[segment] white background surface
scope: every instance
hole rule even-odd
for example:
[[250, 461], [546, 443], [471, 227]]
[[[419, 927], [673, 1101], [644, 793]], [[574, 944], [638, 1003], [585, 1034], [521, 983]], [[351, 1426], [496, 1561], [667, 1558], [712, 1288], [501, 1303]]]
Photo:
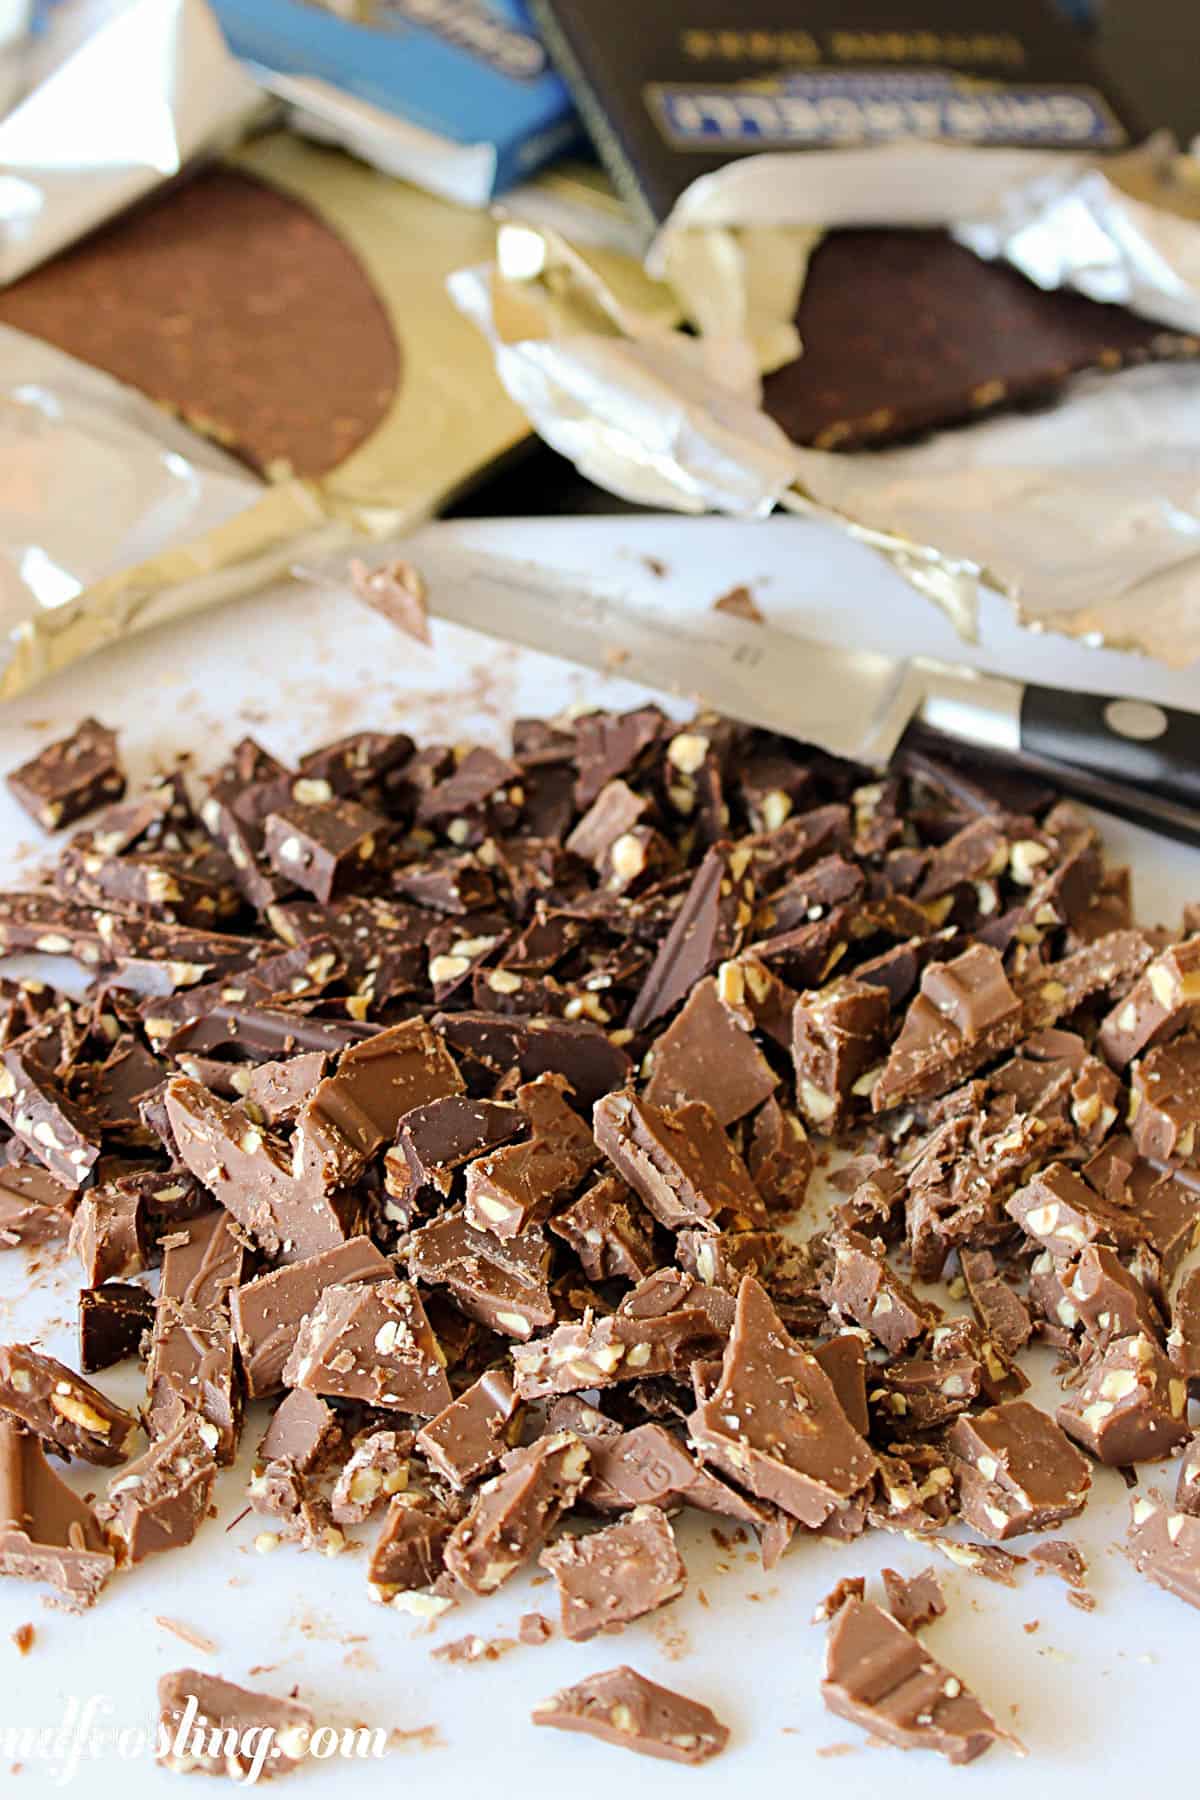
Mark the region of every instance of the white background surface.
[[[1068, 1533], [1089, 1551], [1098, 1610], [1089, 1617], [1068, 1607], [1061, 1584], [1026, 1567], [1013, 1593], [946, 1566], [949, 1612], [926, 1641], [1030, 1746], [1026, 1764], [997, 1749], [967, 1771], [877, 1748], [823, 1710], [817, 1690], [822, 1633], [808, 1624], [814, 1604], [839, 1577], [894, 1566], [912, 1575], [929, 1561], [914, 1544], [878, 1532], [843, 1548], [799, 1536], [777, 1570], [764, 1576], [751, 1544], [721, 1550], [707, 1520], [689, 1516], [678, 1527], [691, 1585], [681, 1601], [611, 1640], [517, 1648], [501, 1661], [454, 1668], [430, 1660], [432, 1647], [465, 1634], [514, 1635], [520, 1613], [536, 1607], [555, 1617], [551, 1587], [518, 1577], [495, 1597], [454, 1610], [432, 1632], [366, 1601], [363, 1557], [253, 1552], [254, 1517], [232, 1527], [264, 1412], [251, 1408], [241, 1468], [220, 1479], [220, 1515], [186, 1552], [160, 1557], [119, 1578], [82, 1620], [45, 1609], [34, 1586], [0, 1582], [0, 1783], [15, 1756], [25, 1765], [6, 1793], [50, 1792], [65, 1772], [5, 1745], [4, 1732], [26, 1725], [58, 1726], [70, 1698], [103, 1697], [108, 1725], [152, 1726], [158, 1675], [192, 1663], [282, 1694], [296, 1687], [322, 1723], [359, 1722], [415, 1734], [380, 1764], [307, 1766], [292, 1778], [299, 1792], [375, 1796], [417, 1786], [442, 1800], [494, 1794], [728, 1794], [769, 1782], [774, 1790], [867, 1799], [884, 1784], [896, 1794], [1010, 1796], [1070, 1780], [1095, 1800], [1138, 1792], [1152, 1765], [1156, 1783], [1192, 1786], [1195, 1614], [1135, 1576], [1113, 1545], [1124, 1533], [1125, 1493], [1117, 1476], [1098, 1471], [1091, 1508]], [[0, 713], [0, 768], [8, 768], [90, 710], [119, 729], [134, 778], [188, 750], [206, 769], [247, 729], [284, 757], [357, 727], [404, 727], [419, 737], [502, 739], [515, 712], [548, 712], [581, 697], [630, 704], [640, 692], [446, 627], [428, 653], [345, 597], [293, 589], [184, 622], [83, 664]], [[964, 654], [947, 623], [873, 557], [827, 529], [789, 520], [747, 526], [722, 520], [552, 520], [436, 526], [469, 544], [625, 579], [673, 605], [706, 606], [735, 582], [747, 582], [771, 620], [825, 638], [953, 658]], [[729, 1752], [700, 1770], [678, 1768], [530, 1726], [529, 1707], [555, 1687], [621, 1661], [710, 1703], [734, 1732]], [[997, 605], [988, 609], [981, 660], [1007, 672], [1184, 703], [1196, 682], [1137, 661], [1018, 633]], [[48, 1349], [74, 1363], [75, 1267], [9, 1250], [0, 1261], [0, 1329], [10, 1339], [38, 1335]], [[1112, 821], [1113, 857], [1134, 859], [1141, 917], [1176, 924], [1183, 900], [1200, 895], [1200, 856]], [[176, 1778], [110, 1750], [73, 1777], [89, 1794], [141, 1800]], [[44, 849], [28, 819], [0, 791], [0, 837], [13, 887], [28, 879]], [[154, 1622], [171, 1615], [216, 1641], [215, 1655], [197, 1654]], [[131, 1365], [98, 1378], [118, 1400], [137, 1402], [139, 1373]], [[27, 1619], [38, 1631], [32, 1655], [21, 1659], [7, 1635]], [[1034, 1395], [1052, 1404], [1055, 1386], [1043, 1369]], [[670, 574], [655, 579], [640, 558], [662, 557]], [[80, 1485], [102, 1486], [103, 1474], [80, 1467]]]

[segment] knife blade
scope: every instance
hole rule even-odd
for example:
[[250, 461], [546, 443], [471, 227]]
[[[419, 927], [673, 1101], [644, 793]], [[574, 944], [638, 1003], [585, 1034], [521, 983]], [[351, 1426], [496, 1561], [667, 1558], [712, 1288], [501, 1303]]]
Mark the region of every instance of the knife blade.
[[[896, 659], [865, 648], [834, 646], [712, 610], [699, 614], [667, 614], [633, 590], [527, 561], [427, 540], [399, 546], [374, 546], [361, 557], [370, 568], [400, 557], [413, 562], [425, 580], [430, 615], [473, 630], [708, 706], [739, 720], [818, 745], [834, 754], [875, 767], [887, 765], [909, 728], [919, 723], [926, 735], [965, 745], [1044, 775], [1070, 793], [1186, 842], [1200, 844], [1200, 715], [1155, 703], [1041, 687], [926, 658]], [[295, 571], [308, 580], [345, 586], [345, 556]]]

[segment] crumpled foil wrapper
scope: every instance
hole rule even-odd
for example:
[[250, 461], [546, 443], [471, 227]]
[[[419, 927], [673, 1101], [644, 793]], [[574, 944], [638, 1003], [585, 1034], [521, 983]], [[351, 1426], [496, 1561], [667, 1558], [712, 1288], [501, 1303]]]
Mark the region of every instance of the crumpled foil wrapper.
[[348, 537], [346, 526], [330, 524], [315, 494], [299, 481], [266, 488], [238, 465], [122, 385], [26, 335], [0, 326], [0, 698], [6, 698], [115, 639], [260, 586], [289, 572], [299, 547], [317, 553]]
[[1044, 287], [1071, 285], [1097, 299], [1131, 305], [1177, 330], [1200, 332], [1200, 172], [1155, 142], [1103, 166], [1060, 153], [908, 145], [744, 159], [693, 184], [651, 249], [647, 265], [663, 277], [700, 334], [691, 338], [616, 300], [553, 228], [513, 217], [500, 225], [496, 265], [460, 271], [449, 284], [455, 302], [490, 340], [501, 380], [542, 436], [593, 480], [632, 501], [659, 507], [761, 516], [778, 506], [831, 518], [885, 555], [972, 638], [981, 587], [1004, 593], [1027, 625], [1145, 652], [1180, 667], [1200, 656], [1200, 369], [1183, 363], [1076, 380], [1056, 407], [1037, 416], [1000, 416], [893, 450], [846, 456], [797, 448], [759, 408], [759, 373], [801, 352], [792, 323], [808, 251], [829, 224], [946, 225], [978, 254], [1005, 256]]
[[33, 86], [0, 123], [0, 285], [9, 283], [164, 183], [180, 175], [195, 160], [237, 140], [265, 107], [261, 92], [228, 51], [219, 27], [203, 0], [116, 0], [87, 21], [90, 28], [56, 68]]

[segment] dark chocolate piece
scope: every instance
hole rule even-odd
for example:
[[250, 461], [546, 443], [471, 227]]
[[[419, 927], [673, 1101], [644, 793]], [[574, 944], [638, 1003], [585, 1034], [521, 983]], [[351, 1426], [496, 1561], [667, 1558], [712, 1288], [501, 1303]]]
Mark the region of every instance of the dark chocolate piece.
[[629, 1091], [609, 1095], [597, 1103], [593, 1115], [596, 1142], [660, 1223], [672, 1230], [691, 1223], [709, 1223], [741, 1228], [765, 1222], [765, 1210], [746, 1168], [709, 1106], [692, 1101], [672, 1112], [655, 1107]]
[[668, 1603], [685, 1590], [686, 1574], [667, 1515], [652, 1505], [635, 1507], [626, 1517], [586, 1537], [564, 1536], [539, 1556], [539, 1564], [551, 1572], [558, 1586], [564, 1636], [574, 1641], [584, 1642], [603, 1630], [613, 1630]]
[[335, 891], [360, 878], [378, 856], [388, 821], [350, 799], [335, 799], [316, 804], [286, 806], [267, 815], [264, 827], [264, 850], [268, 861], [278, 874], [326, 904], [333, 898]]
[[26, 1146], [32, 1155], [66, 1186], [77, 1189], [87, 1180], [103, 1150], [98, 1122], [70, 1099], [60, 1081], [37, 1059], [38, 1033], [10, 1042], [0, 1053], [0, 1117]]
[[656, 744], [669, 725], [659, 707], [648, 705], [619, 715], [602, 712], [585, 713], [575, 722], [576, 802], [581, 809], [590, 806], [607, 782], [631, 772], [648, 749]]
[[115, 1559], [91, 1507], [63, 1483], [48, 1464], [38, 1438], [9, 1417], [0, 1415], [0, 1574], [52, 1583], [72, 1611], [91, 1605], [115, 1569]]
[[755, 886], [750, 851], [719, 843], [708, 851], [693, 878], [679, 910], [646, 977], [626, 1023], [635, 1033], [652, 1023], [684, 999], [697, 981], [714, 971], [719, 963], [739, 953], [752, 917]]
[[500, 1076], [516, 1068], [524, 1082], [546, 1073], [560, 1073], [568, 1082], [581, 1109], [591, 1108], [602, 1096], [624, 1085], [632, 1071], [629, 1055], [594, 1024], [584, 1020], [528, 1019], [491, 1013], [467, 1012], [436, 1015], [432, 1023], [452, 1050], [476, 1058]]
[[88, 717], [68, 737], [45, 746], [38, 754], [5, 777], [10, 792], [30, 816], [46, 830], [55, 830], [76, 820], [102, 803], [118, 800], [125, 792], [126, 778], [118, 756], [116, 734]]
[[626, 1665], [593, 1675], [537, 1704], [530, 1714], [534, 1724], [584, 1734], [640, 1754], [697, 1766], [723, 1751], [730, 1734], [706, 1705], [651, 1682]]
[[1023, 1753], [1018, 1741], [1005, 1732], [961, 1681], [933, 1659], [912, 1633], [882, 1608], [851, 1598], [832, 1619], [826, 1644], [821, 1694], [830, 1710], [867, 1730], [872, 1736], [902, 1748], [935, 1749], [954, 1763], [969, 1763], [999, 1741]]
[[111, 1282], [104, 1285], [81, 1289], [79, 1296], [80, 1367], [87, 1373], [95, 1372], [138, 1354], [143, 1338], [151, 1329], [154, 1316], [154, 1298], [145, 1288], [121, 1282]]

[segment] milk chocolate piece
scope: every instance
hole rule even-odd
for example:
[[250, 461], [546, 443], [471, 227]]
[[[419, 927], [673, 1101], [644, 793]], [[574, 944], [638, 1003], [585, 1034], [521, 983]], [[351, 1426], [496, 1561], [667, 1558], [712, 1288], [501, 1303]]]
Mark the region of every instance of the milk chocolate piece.
[[1184, 1510], [1174, 1510], [1159, 1500], [1139, 1495], [1131, 1498], [1131, 1520], [1126, 1542], [1127, 1553], [1136, 1569], [1157, 1585], [1194, 1607], [1200, 1607], [1200, 1518]]
[[580, 1324], [565, 1323], [538, 1341], [514, 1345], [512, 1355], [517, 1392], [529, 1400], [670, 1374], [685, 1376], [694, 1361], [719, 1353], [723, 1337], [705, 1309], [688, 1303], [652, 1316], [639, 1316], [622, 1311], [595, 1320], [587, 1313]]
[[586, 1111], [604, 1095], [622, 1086], [629, 1078], [632, 1063], [624, 1050], [611, 1042], [605, 1032], [586, 1020], [528, 1019], [491, 1013], [466, 1012], [436, 1015], [432, 1024], [454, 1051], [475, 1057], [501, 1076], [516, 1067], [523, 1081], [530, 1081], [545, 1073], [560, 1073], [569, 1083], [579, 1106]]
[[395, 1136], [399, 1121], [412, 1109], [463, 1091], [462, 1079], [444, 1044], [423, 1020], [413, 1018], [344, 1051], [333, 1074], [322, 1081], [298, 1115], [293, 1143], [293, 1164], [297, 1178], [305, 1185], [315, 1185], [322, 1190], [358, 1179], [370, 1158]]
[[1176, 1371], [1188, 1384], [1189, 1392], [1195, 1392], [1200, 1383], [1200, 1268], [1190, 1270], [1182, 1279], [1171, 1306], [1171, 1327], [1166, 1340], [1170, 1359]]
[[31, 1033], [0, 1050], [0, 1117], [38, 1160], [63, 1184], [75, 1190], [85, 1182], [100, 1157], [102, 1146], [99, 1124], [70, 1099], [56, 1076], [37, 1059], [37, 1033]]
[[1024, 1347], [1032, 1334], [1032, 1325], [1027, 1308], [1017, 1293], [996, 1271], [994, 1260], [988, 1250], [964, 1248], [959, 1251], [960, 1267], [975, 1316], [983, 1333], [1004, 1355], [1011, 1357]]
[[270, 1747], [262, 1770], [275, 1777], [292, 1771], [304, 1758], [317, 1723], [310, 1709], [294, 1699], [280, 1699], [236, 1685], [214, 1675], [194, 1669], [182, 1669], [163, 1674], [158, 1683], [158, 1763], [174, 1772], [222, 1775], [241, 1781], [255, 1768], [256, 1755], [265, 1741]]
[[418, 1432], [416, 1446], [432, 1469], [457, 1488], [465, 1488], [494, 1465], [510, 1446], [509, 1438], [519, 1413], [519, 1403], [510, 1378], [501, 1368], [489, 1370]]
[[628, 1666], [619, 1666], [561, 1690], [532, 1709], [533, 1724], [584, 1734], [643, 1755], [697, 1766], [723, 1751], [730, 1734], [707, 1706], [647, 1680]]
[[309, 1097], [328, 1072], [328, 1055], [320, 1050], [312, 1050], [277, 1061], [259, 1064], [248, 1072], [245, 1090], [246, 1111], [253, 1117], [257, 1114], [268, 1127], [292, 1123]]
[[5, 777], [10, 793], [35, 821], [50, 832], [74, 821], [104, 802], [121, 799], [127, 782], [118, 755], [116, 734], [91, 718], [85, 718], [69, 737], [55, 741]]
[[165, 1242], [159, 1301], [204, 1312], [228, 1309], [231, 1292], [245, 1280], [249, 1258], [246, 1246], [231, 1216], [218, 1209], [212, 1209], [181, 1224]]
[[586, 1445], [572, 1431], [560, 1431], [537, 1441], [527, 1449], [509, 1452], [502, 1472], [486, 1481], [476, 1492], [467, 1516], [456, 1526], [445, 1548], [445, 1567], [457, 1582], [479, 1595], [491, 1593], [501, 1586], [516, 1570], [535, 1557], [561, 1516], [573, 1506], [587, 1480], [589, 1455]]
[[325, 1289], [333, 1284], [349, 1285], [388, 1279], [395, 1273], [392, 1265], [364, 1235], [302, 1260], [290, 1264], [238, 1287], [231, 1296], [231, 1317], [244, 1371], [248, 1398], [257, 1398], [277, 1391], [301, 1321], [312, 1312]]
[[1056, 1575], [1074, 1590], [1082, 1590], [1087, 1586], [1088, 1566], [1085, 1558], [1077, 1546], [1066, 1540], [1051, 1540], [1034, 1546], [1029, 1551], [1029, 1560], [1036, 1565], [1038, 1574], [1048, 1572]]
[[113, 1182], [87, 1189], [80, 1200], [71, 1223], [69, 1246], [80, 1264], [84, 1279], [94, 1286], [140, 1273], [147, 1267], [146, 1234], [142, 1196], [137, 1190]]
[[259, 1446], [258, 1459], [265, 1463], [277, 1460], [288, 1460], [303, 1475], [311, 1474], [333, 1459], [342, 1440], [341, 1427], [336, 1414], [320, 1397], [302, 1389], [295, 1389], [288, 1392], [277, 1407]]
[[241, 1108], [230, 1105], [194, 1081], [176, 1077], [166, 1088], [167, 1113], [182, 1160], [221, 1205], [244, 1227], [266, 1254], [296, 1261], [345, 1241], [356, 1208], [352, 1200], [329, 1197], [294, 1178], [292, 1161], [283, 1142], [253, 1122]]
[[335, 799], [318, 804], [291, 805], [269, 813], [264, 824], [264, 851], [274, 871], [324, 903], [331, 901], [336, 890], [354, 882], [376, 860], [388, 822], [379, 815], [349, 799]]
[[376, 1507], [407, 1488], [410, 1454], [413, 1444], [413, 1433], [405, 1431], [382, 1430], [370, 1433], [359, 1441], [339, 1472], [330, 1499], [332, 1518], [339, 1525], [364, 1523]]
[[1180, 1464], [1175, 1496], [1176, 1509], [1200, 1518], [1200, 1438], [1193, 1438], [1188, 1445]]
[[[649, 1421], [624, 1432], [603, 1420], [604, 1430], [597, 1434], [594, 1423], [580, 1416], [574, 1426], [587, 1442], [591, 1456], [591, 1473], [583, 1497], [588, 1506], [602, 1513], [624, 1511], [647, 1505], [672, 1510], [690, 1496], [690, 1490], [707, 1480], [682, 1441], [660, 1424]], [[561, 1401], [553, 1410], [552, 1418], [565, 1424], [571, 1420], [559, 1410], [569, 1403]]]
[[0, 1165], [0, 1246], [23, 1244], [34, 1245], [65, 1237], [69, 1234], [77, 1196], [75, 1189], [60, 1182], [46, 1170], [34, 1163]]
[[79, 1332], [81, 1368], [88, 1373], [96, 1372], [137, 1354], [144, 1336], [153, 1327], [154, 1299], [145, 1288], [120, 1282], [112, 1282], [101, 1286], [81, 1289], [79, 1296]]
[[283, 1373], [284, 1384], [337, 1398], [352, 1398], [429, 1417], [438, 1414], [452, 1399], [437, 1343], [416, 1290], [410, 1284], [392, 1279], [327, 1285], [296, 1333]]
[[117, 1545], [122, 1563], [136, 1564], [152, 1553], [179, 1548], [191, 1542], [210, 1507], [217, 1471], [214, 1455], [219, 1436], [216, 1426], [192, 1412], [184, 1411], [176, 1428], [153, 1443], [147, 1452], [109, 1483], [107, 1499], [96, 1512], [110, 1539]]
[[851, 977], [844, 977], [800, 998], [793, 1014], [792, 1052], [798, 1110], [809, 1125], [832, 1135], [844, 1124], [865, 1077], [882, 1056], [891, 1005], [885, 989], [869, 986]]
[[0, 1415], [0, 1574], [54, 1584], [69, 1609], [80, 1610], [92, 1604], [114, 1570], [115, 1560], [91, 1507], [62, 1482], [48, 1464], [38, 1438], [9, 1417]]
[[392, 1497], [379, 1535], [373, 1547], [368, 1567], [368, 1576], [372, 1597], [387, 1604], [398, 1594], [433, 1585], [443, 1573], [445, 1549], [454, 1526], [454, 1520], [429, 1497], [405, 1493]]
[[877, 1468], [874, 1453], [845, 1417], [832, 1383], [816, 1360], [790, 1338], [762, 1287], [747, 1275], [739, 1292], [734, 1329], [726, 1347], [719, 1377], [711, 1392], [701, 1394], [687, 1424], [701, 1456], [760, 1498], [769, 1500], [803, 1524], [816, 1528], [864, 1487]]
[[1133, 1067], [1131, 1081], [1131, 1135], [1141, 1156], [1184, 1164], [1195, 1162], [1200, 1148], [1200, 1037], [1180, 1037], [1153, 1049]]
[[18, 1344], [0, 1347], [0, 1410], [24, 1424], [67, 1460], [74, 1456], [101, 1466], [115, 1466], [127, 1458], [139, 1421], [63, 1364], [28, 1345]]
[[1167, 1457], [1189, 1439], [1186, 1383], [1178, 1378], [1155, 1341], [1143, 1334], [1114, 1340], [1087, 1363], [1082, 1383], [1057, 1410], [1058, 1425], [1102, 1463], [1116, 1468]]
[[860, 1234], [850, 1232], [833, 1244], [834, 1267], [823, 1291], [828, 1304], [840, 1315], [869, 1330], [893, 1356], [926, 1333], [937, 1316], [933, 1308], [919, 1300], [889, 1267], [881, 1251]]
[[1005, 1209], [1029, 1236], [1058, 1258], [1072, 1258], [1088, 1244], [1105, 1240], [1121, 1248], [1132, 1248], [1141, 1234], [1131, 1213], [1107, 1202], [1064, 1163], [1056, 1162], [1043, 1169], [1005, 1203]]
[[653, 1271], [658, 1261], [652, 1238], [653, 1225], [628, 1186], [618, 1176], [601, 1174], [578, 1198], [548, 1221], [549, 1230], [568, 1244], [578, 1257], [585, 1275], [594, 1282], [621, 1278], [635, 1283]]
[[784, 1108], [774, 1097], [767, 1100], [754, 1119], [746, 1155], [747, 1165], [756, 1188], [768, 1210], [785, 1212], [798, 1210], [805, 1198], [814, 1168], [814, 1154], [803, 1125], [796, 1114]]
[[719, 963], [736, 955], [742, 946], [752, 916], [755, 885], [749, 850], [718, 843], [707, 852], [692, 880], [680, 908], [650, 968], [626, 1023], [636, 1033], [683, 1001], [697, 981], [714, 971]]
[[865, 1598], [866, 1581], [864, 1577], [843, 1577], [818, 1602], [813, 1611], [812, 1623], [826, 1623], [833, 1618], [845, 1603], [852, 1598], [861, 1601]]
[[1148, 1292], [1122, 1264], [1114, 1251], [1102, 1244], [1088, 1244], [1063, 1275], [1063, 1288], [1088, 1338], [1102, 1350], [1114, 1339], [1143, 1334], [1157, 1341], [1162, 1339], [1163, 1323]]
[[459, 1310], [492, 1330], [523, 1340], [554, 1322], [555, 1314], [548, 1286], [551, 1248], [539, 1229], [506, 1240], [474, 1229], [461, 1211], [451, 1211], [414, 1233], [404, 1247], [410, 1273], [430, 1286], [447, 1288]]
[[1200, 938], [1192, 938], [1169, 948], [1150, 961], [1125, 998], [1119, 1000], [1101, 1023], [1097, 1041], [1104, 1056], [1115, 1069], [1123, 1069], [1132, 1059], [1192, 1021], [1200, 1007]]
[[1003, 1540], [1026, 1532], [1051, 1530], [1084, 1510], [1091, 1479], [1087, 1462], [1052, 1419], [1024, 1400], [1015, 1400], [971, 1417], [958, 1418], [945, 1440], [953, 1456], [962, 1513], [966, 1522], [984, 1538]]
[[384, 1179], [387, 1190], [409, 1210], [449, 1198], [454, 1189], [456, 1173], [476, 1156], [510, 1141], [526, 1128], [526, 1119], [514, 1105], [475, 1099], [453, 1093], [411, 1109], [400, 1120], [395, 1147], [385, 1154]]
[[1008, 981], [1000, 956], [987, 945], [977, 944], [949, 962], [932, 964], [922, 972], [919, 995], [912, 1001], [879, 1080], [872, 1089], [872, 1105], [876, 1112], [908, 1101], [941, 1094], [1017, 1041], [1022, 1029], [1022, 1006]]
[[935, 1571], [929, 1567], [914, 1577], [907, 1578], [895, 1570], [885, 1567], [881, 1572], [889, 1613], [906, 1630], [914, 1633], [945, 1613], [946, 1601]]
[[744, 981], [737, 963], [723, 964], [718, 977], [708, 977], [696, 984], [678, 1015], [654, 1043], [650, 1078], [644, 1096], [649, 1104], [669, 1110], [693, 1100], [707, 1103], [722, 1126], [728, 1126], [766, 1101], [780, 1083], [738, 1013], [722, 1002], [722, 989], [744, 995]]
[[466, 1214], [470, 1224], [506, 1240], [542, 1222], [554, 1208], [570, 1198], [600, 1157], [593, 1135], [568, 1101], [569, 1086], [561, 1075], [545, 1075], [517, 1089], [516, 1104], [529, 1123], [529, 1138], [476, 1158], [468, 1166], [466, 1178]]
[[765, 1210], [744, 1164], [708, 1105], [693, 1101], [671, 1112], [655, 1107], [629, 1091], [609, 1095], [597, 1103], [593, 1115], [596, 1142], [657, 1219], [670, 1230], [691, 1223], [718, 1223], [743, 1227], [765, 1222]]
[[558, 1586], [564, 1636], [576, 1642], [586, 1641], [602, 1630], [613, 1630], [668, 1603], [685, 1590], [686, 1574], [667, 1515], [652, 1505], [635, 1507], [626, 1517], [586, 1537], [565, 1536], [539, 1554], [539, 1564], [552, 1573]]
[[218, 1429], [217, 1460], [224, 1466], [234, 1461], [242, 1419], [242, 1388], [228, 1306], [230, 1290], [242, 1280], [247, 1257], [245, 1247], [234, 1235], [230, 1215], [216, 1210], [181, 1227], [165, 1250], [147, 1372], [148, 1393], [147, 1428], [152, 1438], [164, 1435], [178, 1426], [181, 1409], [193, 1409]]
[[1023, 1754], [1019, 1742], [1003, 1730], [964, 1684], [930, 1656], [913, 1634], [881, 1608], [852, 1598], [839, 1611], [829, 1627], [821, 1686], [822, 1697], [830, 1710], [900, 1749], [931, 1749], [944, 1755], [953, 1763], [969, 1763], [999, 1740]]

